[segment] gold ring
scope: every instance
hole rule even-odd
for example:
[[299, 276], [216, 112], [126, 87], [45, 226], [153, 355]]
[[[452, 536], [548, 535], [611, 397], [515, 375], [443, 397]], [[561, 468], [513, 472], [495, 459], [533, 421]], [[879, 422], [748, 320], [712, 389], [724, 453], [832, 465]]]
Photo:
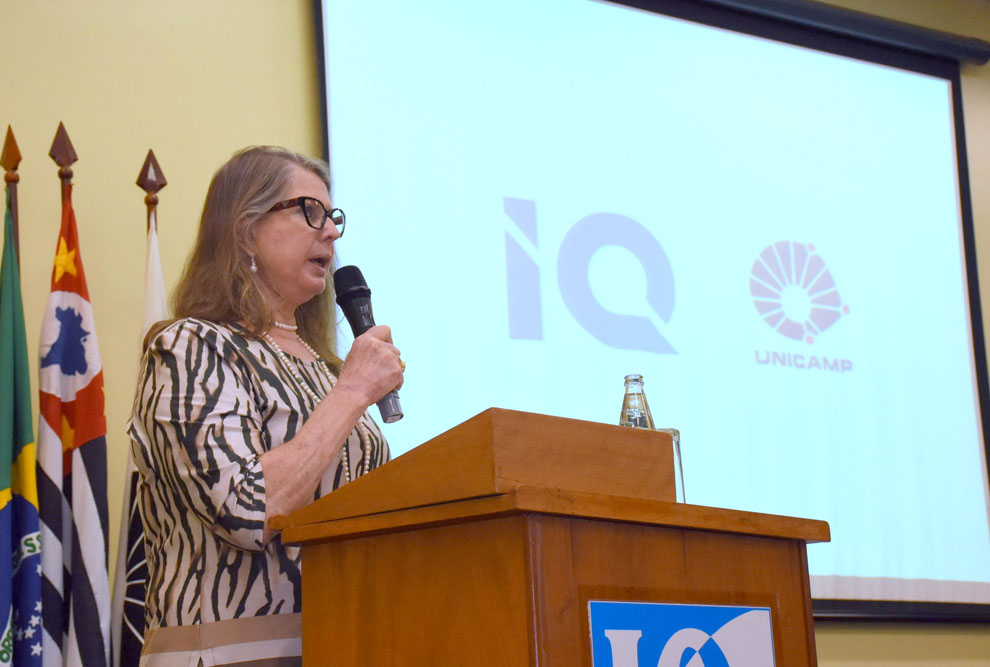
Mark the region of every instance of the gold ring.
[[402, 371], [404, 373], [406, 366], [405, 362], [399, 356], [398, 360]]

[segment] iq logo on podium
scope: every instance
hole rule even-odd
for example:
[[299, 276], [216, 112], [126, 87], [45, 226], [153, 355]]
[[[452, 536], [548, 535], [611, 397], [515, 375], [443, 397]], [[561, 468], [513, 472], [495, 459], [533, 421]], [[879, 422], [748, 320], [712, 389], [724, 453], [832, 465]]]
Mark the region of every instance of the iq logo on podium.
[[770, 608], [756, 607], [601, 601], [589, 601], [589, 608], [593, 667], [774, 667]]

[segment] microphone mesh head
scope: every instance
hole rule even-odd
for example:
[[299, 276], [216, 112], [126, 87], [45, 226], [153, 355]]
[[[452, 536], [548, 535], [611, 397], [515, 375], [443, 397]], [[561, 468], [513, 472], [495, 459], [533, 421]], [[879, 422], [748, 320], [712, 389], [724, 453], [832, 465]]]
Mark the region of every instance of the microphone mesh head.
[[356, 296], [370, 296], [370, 291], [361, 271], [357, 266], [351, 265], [339, 268], [333, 275], [334, 288], [338, 304], [343, 299]]

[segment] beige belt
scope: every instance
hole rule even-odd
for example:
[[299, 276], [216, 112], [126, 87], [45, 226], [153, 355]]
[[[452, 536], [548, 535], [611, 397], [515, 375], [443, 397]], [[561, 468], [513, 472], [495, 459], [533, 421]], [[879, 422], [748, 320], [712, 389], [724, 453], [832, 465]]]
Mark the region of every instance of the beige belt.
[[241, 663], [250, 656], [250, 661], [242, 664], [263, 665], [300, 664], [282, 662], [281, 658], [301, 655], [301, 614], [295, 613], [234, 619], [187, 626], [166, 627], [153, 630], [147, 635], [142, 654], [143, 658], [155, 656], [165, 658], [164, 654], [172, 654], [177, 658], [179, 653], [203, 654], [204, 664], [216, 664]]

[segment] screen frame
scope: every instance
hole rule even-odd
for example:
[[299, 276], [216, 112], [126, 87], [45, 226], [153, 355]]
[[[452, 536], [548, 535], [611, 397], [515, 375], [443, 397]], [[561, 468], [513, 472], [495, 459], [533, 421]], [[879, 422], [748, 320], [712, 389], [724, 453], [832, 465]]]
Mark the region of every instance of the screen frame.
[[[990, 439], [986, 430], [990, 420], [990, 383], [978, 277], [974, 221], [964, 123], [960, 69], [964, 62], [982, 65], [990, 61], [990, 43], [805, 0], [645, 0], [591, 0], [628, 7], [781, 42], [942, 78], [951, 83], [963, 245], [972, 340], [985, 464], [990, 472]], [[862, 621], [990, 622], [990, 604], [816, 598], [812, 600], [814, 617], [821, 620]], [[322, 159], [329, 163], [331, 150], [328, 79], [325, 57], [324, 0], [312, 0], [322, 137]]]

